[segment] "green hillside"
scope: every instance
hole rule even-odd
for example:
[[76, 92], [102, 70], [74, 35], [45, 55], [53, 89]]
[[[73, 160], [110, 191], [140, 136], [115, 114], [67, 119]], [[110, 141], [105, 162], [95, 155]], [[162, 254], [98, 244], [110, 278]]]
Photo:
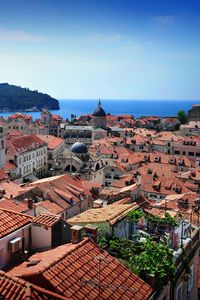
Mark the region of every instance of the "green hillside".
[[58, 100], [55, 99], [46, 94], [41, 93], [37, 91], [32, 91], [26, 88], [22, 88], [18, 86], [12, 85], [7, 84], [9, 83], [3, 83], [1, 84], [0, 85], [0, 110], [14, 111], [19, 110], [25, 110], [34, 108], [38, 110], [45, 108], [53, 110], [58, 110], [59, 108], [59, 104]]

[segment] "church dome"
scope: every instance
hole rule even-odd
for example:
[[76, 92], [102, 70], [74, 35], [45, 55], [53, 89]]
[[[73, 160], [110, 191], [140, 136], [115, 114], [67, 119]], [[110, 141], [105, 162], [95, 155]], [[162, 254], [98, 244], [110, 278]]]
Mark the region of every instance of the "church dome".
[[95, 111], [94, 110], [93, 116], [101, 117], [105, 117], [106, 115], [105, 111], [102, 109], [100, 99], [98, 105], [98, 106]]
[[71, 146], [71, 152], [79, 154], [86, 153], [88, 152], [87, 147], [84, 143], [76, 142]]

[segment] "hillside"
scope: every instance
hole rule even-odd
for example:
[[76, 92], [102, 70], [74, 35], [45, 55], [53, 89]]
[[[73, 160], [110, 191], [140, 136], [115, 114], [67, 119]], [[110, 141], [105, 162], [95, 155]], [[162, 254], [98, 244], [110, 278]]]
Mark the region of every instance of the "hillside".
[[43, 108], [45, 108], [53, 110], [58, 110], [59, 108], [59, 104], [58, 100], [55, 99], [46, 94], [41, 93], [37, 91], [32, 91], [26, 88], [22, 88], [18, 86], [12, 85], [7, 84], [9, 83], [4, 83], [0, 84], [0, 110], [2, 111], [31, 110], [31, 109], [36, 110], [40, 110]]

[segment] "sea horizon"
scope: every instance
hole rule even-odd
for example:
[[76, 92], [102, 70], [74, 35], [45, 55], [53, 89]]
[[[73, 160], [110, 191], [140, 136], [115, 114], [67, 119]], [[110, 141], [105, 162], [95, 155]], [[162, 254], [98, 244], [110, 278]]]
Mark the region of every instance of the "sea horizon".
[[[191, 109], [194, 104], [200, 104], [200, 100], [175, 100], [171, 99], [165, 100], [152, 99], [144, 100], [135, 99], [131, 100], [119, 99], [116, 100], [112, 99], [101, 99], [102, 106], [106, 113], [109, 113], [114, 115], [125, 114], [133, 115], [135, 119], [142, 116], [151, 116], [169, 117], [176, 116], [179, 110], [183, 110], [187, 113], [189, 109]], [[92, 114], [98, 104], [99, 99], [59, 99], [60, 110], [51, 110], [52, 114], [57, 114], [61, 116], [65, 119], [67, 118], [70, 119], [72, 113], [78, 117], [85, 114]], [[22, 112], [32, 116], [34, 120], [40, 117], [40, 112], [33, 112], [26, 111]], [[7, 117], [11, 114], [18, 111], [7, 111], [5, 112], [0, 112], [0, 116]]]

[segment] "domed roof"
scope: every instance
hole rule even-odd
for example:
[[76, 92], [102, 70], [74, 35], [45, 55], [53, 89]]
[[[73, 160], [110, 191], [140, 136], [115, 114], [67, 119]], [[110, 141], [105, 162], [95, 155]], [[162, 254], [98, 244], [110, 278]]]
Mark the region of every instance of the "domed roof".
[[101, 105], [101, 101], [99, 100], [98, 106], [95, 111], [94, 110], [93, 116], [103, 117], [107, 115], [106, 114], [104, 110], [102, 109]]
[[87, 151], [87, 147], [84, 143], [76, 142], [71, 146], [71, 152], [79, 154], [83, 153], [87, 153], [88, 149]]

